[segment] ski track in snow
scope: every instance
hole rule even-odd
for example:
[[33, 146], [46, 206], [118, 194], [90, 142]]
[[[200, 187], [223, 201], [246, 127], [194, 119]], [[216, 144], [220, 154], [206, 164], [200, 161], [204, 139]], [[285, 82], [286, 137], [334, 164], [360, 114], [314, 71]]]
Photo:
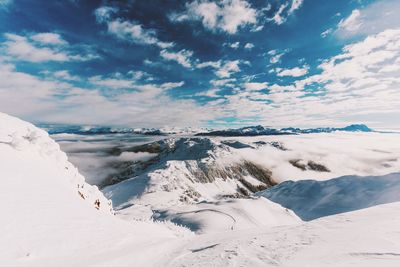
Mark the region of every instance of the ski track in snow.
[[227, 213], [213, 209], [202, 209], [198, 210], [190, 211], [186, 212], [182, 212], [176, 213], [176, 215], [180, 215], [193, 213], [196, 214], [204, 212], [213, 212], [222, 214], [232, 219], [232, 223], [233, 222], [230, 228], [230, 230], [234, 230], [234, 227], [236, 223], [236, 219], [231, 215]]
[[[400, 214], [398, 210], [400, 204], [396, 203], [374, 207], [370, 209], [328, 217], [296, 226], [278, 227], [229, 232], [222, 235], [211, 236], [199, 236], [197, 242], [183, 245], [178, 251], [183, 251], [172, 256], [169, 260], [169, 266], [378, 266], [397, 266], [400, 259], [400, 232], [394, 226], [400, 223]], [[387, 216], [388, 212], [392, 216]]]

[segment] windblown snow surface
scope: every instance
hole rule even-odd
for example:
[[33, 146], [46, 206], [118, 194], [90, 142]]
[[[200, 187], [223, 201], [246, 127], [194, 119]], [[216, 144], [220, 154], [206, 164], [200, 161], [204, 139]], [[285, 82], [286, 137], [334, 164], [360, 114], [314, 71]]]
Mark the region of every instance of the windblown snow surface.
[[399, 201], [400, 177], [400, 148], [399, 135], [371, 133], [338, 133], [285, 136], [225, 138], [169, 138], [139, 147], [118, 150], [116, 156], [125, 152], [153, 152], [157, 154], [132, 172], [132, 178], [112, 181], [103, 190], [106, 197], [96, 187], [88, 184], [47, 133], [26, 122], [0, 113], [0, 175], [2, 182], [0, 193], [2, 212], [0, 223], [0, 266], [400, 266], [400, 205]]

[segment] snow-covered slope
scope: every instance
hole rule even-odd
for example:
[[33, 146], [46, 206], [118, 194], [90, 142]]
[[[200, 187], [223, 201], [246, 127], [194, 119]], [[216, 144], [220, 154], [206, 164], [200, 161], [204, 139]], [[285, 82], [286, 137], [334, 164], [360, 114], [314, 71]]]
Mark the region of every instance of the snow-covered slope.
[[200, 236], [196, 238], [196, 242], [191, 241], [178, 248], [169, 257], [165, 266], [277, 266], [291, 267], [306, 266], [319, 267], [324, 266], [348, 267], [352, 266], [375, 267], [399, 266], [400, 258], [400, 232], [397, 228], [400, 224], [400, 203], [392, 203], [354, 212], [332, 216], [293, 226], [283, 226], [271, 228], [259, 228], [243, 231], [233, 231], [228, 233]]
[[[150, 151], [160, 153], [148, 163], [149, 167], [131, 178], [103, 189], [106, 196], [112, 199], [119, 216], [130, 219], [134, 218], [163, 220], [167, 219], [185, 226], [198, 233], [209, 233], [229, 230], [235, 220], [245, 222], [236, 224], [235, 229], [244, 229], [258, 225], [269, 225], [270, 219], [254, 219], [251, 223], [242, 218], [250, 218], [257, 214], [276, 214], [272, 217], [282, 216], [283, 220], [278, 220], [277, 224], [282, 225], [294, 223], [280, 206], [275, 213], [275, 207], [266, 202], [258, 202], [253, 199], [243, 199], [264, 188], [273, 186], [275, 181], [315, 179], [309, 183], [316, 183], [346, 174], [383, 174], [400, 169], [400, 154], [399, 135], [372, 133], [327, 133], [305, 135], [229, 138], [175, 138], [163, 140], [130, 149], [134, 151]], [[387, 202], [376, 202], [376, 198], [372, 198], [371, 194], [359, 199], [359, 204], [341, 206], [336, 203], [337, 199], [347, 202], [357, 195], [363, 194], [368, 185], [357, 187], [359, 183], [355, 182], [355, 187], [351, 187], [351, 181], [333, 184], [329, 189], [336, 193], [323, 205], [321, 215], [308, 217], [302, 213], [295, 207], [285, 205], [285, 200], [290, 201], [307, 211], [319, 203], [316, 194], [312, 192], [305, 192], [303, 201], [278, 192], [277, 196], [283, 196], [278, 203], [293, 209], [303, 220], [330, 214], [348, 211]], [[378, 193], [389, 185], [384, 177], [378, 183], [374, 192]], [[332, 190], [340, 186], [351, 198], [345, 199], [339, 190]], [[323, 190], [320, 196], [323, 200], [327, 192]], [[279, 190], [280, 186], [274, 186], [270, 191]]]
[[[156, 224], [148, 222], [129, 223], [115, 217], [109, 202], [96, 187], [86, 184], [84, 179], [68, 161], [66, 155], [60, 151], [58, 145], [48, 137], [47, 133], [21, 120], [0, 113], [0, 176], [1, 180], [0, 193], [1, 212], [0, 227], [0, 266], [7, 266], [114, 266], [151, 265], [164, 257], [169, 246], [178, 240], [178, 235], [185, 235], [188, 231], [169, 224]], [[157, 255], [152, 254], [158, 250]]]
[[279, 205], [267, 200], [263, 198], [251, 198], [249, 199], [239, 199], [223, 200], [215, 202], [202, 202], [195, 205], [180, 206], [171, 208], [166, 210], [160, 210], [153, 214], [153, 218], [157, 220], [169, 220], [179, 225], [183, 225], [189, 228], [193, 231], [199, 234], [225, 232], [235, 230], [240, 230], [264, 226], [271, 227], [285, 225], [291, 225], [300, 223], [301, 221], [291, 210], [284, 209]]
[[132, 178], [107, 187], [103, 188], [105, 195], [113, 200], [118, 216], [129, 220], [136, 219], [154, 219], [160, 221], [168, 220], [187, 227], [196, 233], [203, 234], [244, 229], [260, 226], [270, 226], [294, 224], [300, 221], [293, 213], [270, 201], [250, 198], [251, 194], [274, 185], [270, 171], [239, 156], [237, 150], [241, 143], [224, 141], [219, 141], [206, 138], [171, 138], [131, 149], [137, 151], [158, 151], [159, 155], [146, 164], [150, 166]]
[[287, 208], [292, 210], [304, 220], [312, 220], [324, 216], [346, 212], [370, 207], [376, 205], [400, 201], [400, 173], [394, 173], [382, 176], [369, 176], [365, 177], [355, 176], [345, 176], [325, 181], [305, 180], [295, 182], [291, 181], [284, 182], [270, 189], [257, 193], [257, 195], [263, 196]]
[[[37, 128], [33, 125], [2, 113], [0, 113], [0, 142], [1, 148], [0, 152], [1, 172], [3, 177], [16, 177], [13, 182], [25, 185], [25, 179], [33, 180], [37, 177], [25, 177], [21, 174], [29, 174], [29, 171], [39, 171], [51, 173], [54, 177], [54, 180], [60, 183], [69, 183], [67, 187], [75, 197], [82, 200], [88, 205], [105, 212], [112, 213], [112, 206], [110, 201], [106, 199], [103, 195], [97, 188], [86, 183], [84, 178], [71, 163], [68, 162], [67, 157], [59, 148], [59, 145], [50, 138], [46, 132]], [[37, 186], [45, 186], [45, 184], [40, 184]]]
[[[354, 212], [338, 214], [303, 223], [290, 211], [264, 198], [230, 199], [217, 200], [215, 197], [231, 188], [237, 189], [241, 177], [256, 183], [254, 168], [248, 166], [238, 171], [231, 167], [253, 159], [252, 167], [263, 163], [259, 155], [267, 155], [265, 150], [260, 152], [257, 148], [269, 147], [273, 151], [288, 152], [288, 157], [280, 155], [274, 158], [287, 161], [297, 154], [295, 145], [300, 139], [291, 142], [287, 139], [273, 140], [261, 140], [191, 139], [169, 140], [161, 150], [158, 159], [150, 172], [112, 186], [113, 199], [121, 198], [118, 216], [114, 216], [109, 203], [97, 188], [86, 184], [84, 179], [68, 161], [65, 155], [46, 133], [27, 123], [0, 113], [0, 177], [2, 183], [0, 189], [1, 216], [0, 225], [0, 266], [398, 266], [400, 255], [400, 207], [399, 203], [380, 205]], [[315, 202], [322, 207], [342, 198], [358, 197], [369, 206], [397, 200], [398, 183], [391, 181], [400, 174], [390, 176], [370, 177], [355, 183], [355, 189], [339, 179], [326, 182], [331, 193], [326, 202], [322, 200]], [[370, 170], [377, 172], [378, 165], [387, 169], [396, 168], [396, 143], [387, 144], [397, 139], [389, 134], [383, 143], [376, 142], [372, 144], [363, 140], [363, 151], [356, 144], [353, 153], [367, 151], [370, 161], [359, 166], [369, 165]], [[288, 165], [305, 175], [316, 171], [307, 160], [317, 160], [316, 155], [322, 154], [336, 145], [321, 146], [321, 139], [314, 144], [320, 144], [302, 155], [306, 161], [306, 169], [302, 171], [302, 162]], [[168, 219], [185, 225], [202, 234], [196, 235], [169, 222], [160, 223], [132, 220], [134, 212], [141, 214], [148, 212], [160, 220]], [[191, 185], [211, 201], [196, 202], [194, 198], [179, 200], [183, 191]], [[144, 182], [142, 190], [130, 185], [136, 178]], [[331, 164], [329, 175], [334, 175], [337, 165]], [[313, 201], [306, 199], [296, 200], [307, 206]], [[314, 193], [311, 186], [305, 186], [304, 190]], [[270, 160], [265, 166], [273, 167]], [[160, 201], [165, 201], [165, 210]], [[300, 144], [303, 149], [309, 145]], [[382, 163], [391, 164], [386, 168]], [[373, 134], [372, 140], [378, 140]], [[127, 221], [117, 218], [124, 217]]]

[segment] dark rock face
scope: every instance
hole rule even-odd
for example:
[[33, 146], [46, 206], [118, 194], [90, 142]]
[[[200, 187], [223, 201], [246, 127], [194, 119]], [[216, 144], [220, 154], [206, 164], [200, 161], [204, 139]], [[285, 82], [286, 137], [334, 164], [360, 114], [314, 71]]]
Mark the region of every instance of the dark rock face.
[[130, 161], [116, 162], [108, 164], [114, 169], [119, 171], [118, 172], [111, 174], [103, 180], [101, 184], [97, 186], [100, 188], [100, 189], [110, 185], [116, 184], [123, 181], [140, 174], [146, 169], [146, 167], [150, 165], [152, 161], [152, 159], [144, 162], [140, 161]]
[[253, 148], [253, 147], [247, 144], [242, 143], [238, 141], [231, 140], [228, 140], [220, 142], [222, 143], [236, 149], [247, 148]]
[[293, 166], [303, 171], [310, 170], [320, 172], [330, 172], [330, 171], [327, 167], [323, 165], [310, 160], [306, 163], [301, 162], [301, 160], [300, 159], [296, 159], [294, 160], [290, 160], [289, 163]]
[[[173, 172], [177, 172], [177, 176], [183, 177], [193, 183], [213, 183], [218, 179], [227, 180], [229, 179], [236, 180], [237, 188], [237, 193], [232, 197], [247, 197], [253, 193], [269, 188], [277, 183], [272, 178], [271, 171], [250, 161], [240, 160], [225, 164], [218, 163], [217, 158], [223, 155], [230, 155], [231, 151], [239, 148], [232, 148], [232, 146], [245, 148], [245, 144], [233, 142], [218, 144], [207, 138], [181, 138], [179, 139], [167, 139], [151, 143], [130, 148], [126, 148], [122, 151], [113, 150], [114, 155], [119, 155], [124, 151], [157, 153], [157, 156], [145, 162], [125, 162], [120, 164], [121, 172], [117, 175], [110, 176], [104, 183], [102, 187], [113, 185], [133, 177], [140, 176], [147, 176], [154, 172], [165, 170], [170, 168], [170, 162], [177, 161], [180, 163], [174, 166]], [[183, 195], [181, 201], [196, 201], [201, 197], [195, 188], [188, 188]], [[169, 191], [174, 190], [174, 187], [167, 186], [162, 190]]]
[[159, 163], [162, 157], [160, 154], [163, 153], [163, 155], [170, 153], [173, 149], [163, 140], [158, 141], [146, 144], [130, 147], [124, 148], [114, 147], [107, 152], [111, 155], [116, 156], [120, 155], [124, 152], [135, 152], [133, 153], [145, 152], [159, 155], [146, 161], [129, 161], [110, 163], [114, 169], [120, 170], [118, 173], [114, 173], [108, 176], [99, 186], [99, 188], [103, 188], [107, 186], [113, 185], [128, 179], [142, 174], [150, 170], [152, 165]]
[[305, 164], [301, 163], [299, 159], [295, 159], [297, 160], [290, 160], [289, 163], [293, 166], [297, 168], [303, 170], [301, 171], [306, 171], [307, 169]]
[[310, 169], [314, 171], [323, 172], [330, 172], [330, 170], [325, 166], [321, 164], [319, 164], [313, 161], [308, 161], [308, 164], [307, 164]]
[[[199, 164], [193, 168], [193, 165], [186, 166], [191, 172], [196, 179], [192, 182], [203, 183], [211, 183], [218, 179], [222, 178], [223, 180], [232, 179], [238, 180], [240, 182], [240, 186], [238, 186], [238, 195], [234, 197], [246, 197], [253, 193], [269, 188], [277, 184], [273, 179], [271, 171], [267, 169], [248, 161], [242, 162], [231, 165], [222, 167], [205, 164]], [[254, 185], [250, 182], [246, 180], [246, 176], [250, 176], [256, 179], [260, 182], [258, 185]]]

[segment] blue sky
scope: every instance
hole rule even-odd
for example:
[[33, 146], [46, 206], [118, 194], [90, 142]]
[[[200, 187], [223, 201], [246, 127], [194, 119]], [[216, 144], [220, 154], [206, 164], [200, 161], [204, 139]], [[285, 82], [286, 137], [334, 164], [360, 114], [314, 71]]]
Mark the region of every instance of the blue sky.
[[49, 122], [83, 124], [127, 125], [136, 127], [189, 126], [230, 127], [259, 124], [273, 126], [334, 126], [362, 122], [380, 128], [399, 128], [400, 80], [400, 22], [396, 15], [400, 10], [400, 2], [393, 0], [352, 0], [328, 1], [306, 0], [260, 0], [118, 1], [36, 1], [0, 0], [0, 110], [34, 122]]

